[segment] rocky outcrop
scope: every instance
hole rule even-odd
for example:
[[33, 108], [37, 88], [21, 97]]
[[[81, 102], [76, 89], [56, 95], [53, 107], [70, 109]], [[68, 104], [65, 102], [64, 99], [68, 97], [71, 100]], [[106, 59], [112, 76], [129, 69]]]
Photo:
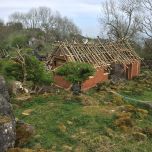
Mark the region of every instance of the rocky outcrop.
[[12, 111], [12, 107], [9, 101], [10, 101], [9, 93], [8, 92], [4, 78], [0, 76], [0, 152], [4, 152], [8, 150], [6, 149], [13, 147], [15, 143], [15, 119]]
[[8, 91], [8, 87], [7, 89], [6, 83], [3, 77], [1, 75], [0, 78], [0, 93], [8, 102], [10, 99], [10, 97]]

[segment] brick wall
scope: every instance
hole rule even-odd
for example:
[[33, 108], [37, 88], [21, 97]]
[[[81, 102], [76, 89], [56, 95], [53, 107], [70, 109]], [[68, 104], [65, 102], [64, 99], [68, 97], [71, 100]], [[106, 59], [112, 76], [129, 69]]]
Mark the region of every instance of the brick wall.
[[140, 72], [140, 63], [139, 62], [136, 62], [132, 63], [131, 77], [132, 78], [138, 76]]
[[91, 78], [90, 78], [83, 83], [82, 86], [82, 90], [84, 90], [84, 91], [89, 89], [95, 86], [97, 85], [95, 84], [108, 80], [108, 75], [106, 74], [104, 74], [104, 70], [102, 69], [97, 69], [95, 75]]
[[[97, 83], [103, 82], [107, 80], [108, 80], [108, 74], [104, 73], [104, 69], [98, 68], [100, 69], [96, 69], [96, 71], [95, 75], [91, 77], [82, 84], [82, 90], [84, 91], [89, 89], [95, 86], [96, 86]], [[136, 76], [138, 76], [140, 72], [140, 63], [136, 62], [135, 62], [130, 65], [128, 65], [129, 69], [127, 71], [126, 69], [125, 67], [125, 72], [128, 72], [128, 78], [129, 80]], [[55, 85], [62, 88], [66, 89], [70, 89], [71, 85], [71, 83], [67, 81], [61, 76], [55, 75], [54, 78]]]
[[63, 76], [55, 75], [54, 76], [54, 82], [56, 86], [66, 89], [69, 89], [71, 85], [71, 83], [70, 82], [65, 80]]
[[[108, 80], [108, 75], [104, 74], [104, 70], [102, 69], [97, 69], [97, 70], [94, 76], [92, 77], [91, 77], [82, 84], [82, 90], [84, 91], [89, 89], [95, 86], [96, 86], [96, 84], [106, 80]], [[66, 89], [70, 89], [71, 83], [67, 81], [61, 76], [55, 75], [54, 78], [55, 85], [62, 88]]]
[[128, 79], [130, 80], [134, 77], [138, 76], [140, 72], [140, 65], [141, 67], [140, 62], [135, 62], [129, 65], [127, 65], [128, 67], [128, 69], [124, 71], [129, 73], [126, 74], [128, 75]]

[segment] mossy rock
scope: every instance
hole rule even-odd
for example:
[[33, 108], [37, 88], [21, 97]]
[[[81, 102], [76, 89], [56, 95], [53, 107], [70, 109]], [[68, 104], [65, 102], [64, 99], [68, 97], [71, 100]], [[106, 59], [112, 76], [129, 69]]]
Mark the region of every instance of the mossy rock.
[[11, 120], [11, 118], [7, 116], [1, 116], [0, 114], [0, 125], [2, 125], [6, 123], [9, 123]]

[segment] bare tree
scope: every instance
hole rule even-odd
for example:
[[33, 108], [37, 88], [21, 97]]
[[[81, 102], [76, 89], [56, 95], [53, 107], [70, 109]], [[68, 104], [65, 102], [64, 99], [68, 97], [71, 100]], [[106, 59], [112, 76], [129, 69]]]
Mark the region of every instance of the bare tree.
[[151, 56], [152, 50], [152, 17], [151, 19], [152, 13], [152, 1], [150, 0], [142, 0], [143, 17], [142, 27], [142, 31], [144, 36], [143, 39], [145, 43], [144, 42], [144, 47], [143, 52], [144, 50], [143, 54], [147, 57], [144, 58], [152, 58]]
[[54, 22], [54, 15], [50, 8], [45, 7], [41, 7], [38, 9], [39, 13], [40, 24], [41, 28], [43, 28], [45, 30], [53, 28], [55, 23]]
[[141, 29], [140, 22], [141, 24], [141, 17], [140, 17], [138, 12], [140, 7], [139, 3], [140, 4], [139, 0], [121, 0], [117, 1], [113, 0], [107, 0], [102, 6], [104, 14], [100, 18], [100, 22], [102, 26], [106, 32], [107, 36], [111, 39], [122, 39], [126, 38], [133, 39]]
[[18, 55], [17, 60], [18, 58], [18, 60], [22, 66], [23, 76], [23, 84], [27, 83], [26, 82], [27, 77], [27, 73], [26, 66], [25, 59], [24, 55], [21, 54], [21, 51], [18, 46], [18, 49], [16, 51]]
[[152, 1], [150, 0], [143, 0], [142, 5], [143, 3], [144, 16], [144, 20], [142, 24], [143, 26], [143, 31], [151, 40], [152, 38]]
[[62, 17], [59, 12], [54, 13], [50, 8], [44, 7], [40, 7], [35, 9], [34, 8], [29, 11], [29, 12], [24, 14], [19, 12], [15, 13], [10, 16], [10, 21], [13, 22], [18, 22], [22, 23], [25, 28], [27, 28], [34, 29], [39, 28], [45, 32], [46, 41], [50, 40], [49, 39], [49, 38], [52, 39], [52, 34], [55, 40], [56, 39], [62, 39], [69, 36], [71, 33], [74, 34], [80, 34], [81, 32], [78, 27], [74, 24], [72, 20], [71, 20], [66, 17]]
[[23, 21], [22, 20], [22, 13], [18, 12], [16, 12], [12, 14], [9, 16], [9, 21], [11, 22], [15, 22], [15, 23]]

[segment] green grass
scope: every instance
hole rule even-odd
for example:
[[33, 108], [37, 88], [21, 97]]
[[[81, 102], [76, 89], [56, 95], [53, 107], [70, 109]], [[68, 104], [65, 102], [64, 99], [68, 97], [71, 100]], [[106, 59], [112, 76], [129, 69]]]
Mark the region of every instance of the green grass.
[[127, 97], [132, 98], [137, 100], [146, 101], [151, 101], [152, 103], [152, 91], [146, 91], [148, 90], [144, 91], [144, 89], [142, 94], [138, 94], [137, 96], [137, 94], [127, 93], [122, 91], [121, 93], [120, 91], [121, 94]]
[[[66, 144], [74, 149], [71, 151], [74, 151], [80, 147], [82, 151], [97, 152], [99, 146], [106, 144], [111, 144], [105, 146], [109, 147], [112, 145], [117, 145], [110, 149], [110, 151], [118, 151], [122, 152], [131, 151], [133, 144], [135, 149], [133, 152], [145, 150], [149, 151], [150, 149], [151, 140], [147, 141], [142, 144], [140, 144], [137, 142], [128, 138], [124, 140], [125, 136], [120, 130], [113, 125], [113, 121], [115, 120], [115, 115], [103, 112], [98, 112], [96, 111], [94, 115], [89, 111], [86, 112], [83, 105], [78, 101], [74, 99], [68, 100], [64, 99], [63, 94], [58, 95], [51, 95], [47, 97], [39, 96], [35, 97], [30, 101], [26, 101], [19, 104], [20, 108], [15, 109], [15, 113], [16, 117], [34, 126], [36, 130], [36, 134], [24, 147], [32, 148], [39, 144], [45, 149], [50, 149], [55, 146], [55, 151], [67, 151], [63, 148]], [[121, 135], [117, 137], [106, 137], [107, 143], [105, 143], [99, 140], [104, 139], [107, 133], [107, 128], [110, 128], [114, 130], [115, 134]], [[145, 122], [148, 126], [152, 125], [152, 116], [148, 116], [150, 117], [142, 122], [139, 121], [138, 125], [145, 128]], [[34, 109], [30, 116], [26, 116], [22, 115], [22, 112], [28, 109]], [[109, 107], [105, 105], [100, 104], [97, 106], [103, 110]], [[96, 94], [94, 99], [99, 99]], [[116, 108], [118, 106], [113, 105], [112, 108]], [[98, 146], [98, 141], [102, 143]], [[14, 101], [16, 103], [18, 102]], [[121, 145], [124, 144], [124, 146]]]
[[[16, 109], [15, 112], [16, 117], [34, 126], [36, 129], [37, 134], [40, 135], [39, 139], [34, 139], [34, 138], [29, 142], [27, 146], [29, 147], [33, 147], [36, 143], [39, 143], [44, 146], [42, 147], [48, 149], [55, 145], [56, 147], [57, 145], [57, 150], [61, 150], [61, 145], [70, 145], [74, 146], [76, 144], [77, 146], [78, 141], [73, 139], [71, 136], [79, 131], [79, 129], [84, 129], [88, 131], [92, 131], [97, 132], [103, 130], [112, 123], [112, 117], [110, 116], [108, 117], [104, 115], [99, 115], [93, 116], [83, 113], [83, 107], [79, 102], [71, 101], [66, 102], [61, 99], [60, 96], [50, 96], [46, 98], [42, 97], [43, 96], [40, 96], [36, 97], [30, 101], [26, 102], [26, 100], [21, 106], [21, 107]], [[22, 115], [22, 112], [27, 109], [33, 109], [33, 111], [31, 115], [30, 116], [26, 116]], [[63, 125], [67, 128], [65, 132], [61, 129], [58, 127]], [[68, 121], [71, 122], [71, 125], [68, 124]]]
[[152, 101], [152, 71], [150, 71], [144, 70], [143, 72], [142, 70], [141, 76], [138, 77], [134, 80], [128, 81], [121, 86], [119, 90], [118, 88], [118, 92], [123, 95], [134, 99], [145, 101]]
[[[152, 128], [152, 114], [150, 111], [147, 116], [143, 118], [137, 117], [132, 117], [132, 121], [134, 122], [134, 126], [127, 132], [122, 131], [119, 127], [114, 124], [117, 113], [121, 114], [119, 108], [129, 104], [132, 104], [136, 109], [143, 108], [142, 106], [138, 107], [138, 102], [130, 101], [126, 101], [121, 103], [119, 98], [113, 97], [112, 94], [105, 91], [101, 91], [97, 92], [93, 89], [78, 97], [71, 97], [70, 93], [62, 90], [58, 94], [54, 93], [47, 96], [42, 96], [42, 95], [33, 97], [31, 100], [19, 102], [20, 101], [13, 101], [14, 105], [15, 116], [20, 119], [34, 126], [36, 130], [36, 135], [23, 147], [29, 148], [33, 148], [40, 144], [42, 148], [47, 149], [52, 149], [56, 152], [65, 152], [69, 151], [63, 147], [67, 146], [72, 147], [72, 152], [98, 152], [102, 150], [104, 152], [148, 152], [152, 151], [151, 142], [152, 144], [152, 138], [147, 138], [146, 140], [140, 141], [135, 140], [132, 136], [132, 129], [137, 128], [142, 129], [147, 127]], [[114, 87], [121, 89], [115, 90], [129, 97], [141, 100], [148, 100], [152, 101], [152, 93], [150, 89], [145, 84], [145, 82], [139, 84], [139, 80], [135, 80], [133, 81], [127, 81], [127, 85], [123, 85], [119, 84], [120, 87]], [[31, 109], [34, 111], [28, 116], [26, 116], [21, 113], [26, 110]], [[130, 93], [126, 93], [126, 91], [134, 90], [135, 86], [137, 90], [134, 94]], [[91, 100], [91, 105], [84, 105], [82, 100], [86, 100], [89, 104]], [[140, 88], [145, 89], [141, 95], [140, 93]], [[119, 100], [113, 103], [113, 99]], [[16, 104], [19, 106], [15, 106]]]

